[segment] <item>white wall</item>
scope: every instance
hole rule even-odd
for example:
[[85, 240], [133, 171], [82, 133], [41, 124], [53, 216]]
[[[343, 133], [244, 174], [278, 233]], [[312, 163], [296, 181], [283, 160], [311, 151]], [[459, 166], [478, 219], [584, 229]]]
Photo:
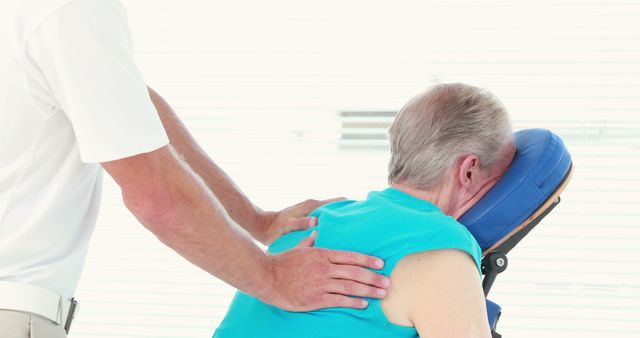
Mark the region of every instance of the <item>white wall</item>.
[[[293, 1], [125, 0], [136, 44], [138, 61], [147, 81], [167, 98], [215, 161], [225, 169], [258, 205], [275, 210], [309, 197], [364, 197], [368, 190], [384, 188], [387, 156], [386, 151], [354, 151], [338, 147], [340, 111], [373, 111], [396, 110], [409, 98], [436, 81], [461, 81], [486, 87], [496, 93], [511, 111], [516, 128], [547, 127], [562, 135], [574, 157], [576, 172], [560, 206], [510, 254], [511, 267], [495, 284], [491, 298], [504, 307], [499, 330], [507, 337], [640, 337], [640, 330], [640, 150], [640, 4], [636, 1], [545, 0], [541, 1], [404, 1], [357, 0]], [[190, 265], [160, 244], [126, 212], [113, 183], [108, 179], [103, 207], [77, 296], [83, 305], [70, 337], [209, 337], [223, 315], [234, 290]]]

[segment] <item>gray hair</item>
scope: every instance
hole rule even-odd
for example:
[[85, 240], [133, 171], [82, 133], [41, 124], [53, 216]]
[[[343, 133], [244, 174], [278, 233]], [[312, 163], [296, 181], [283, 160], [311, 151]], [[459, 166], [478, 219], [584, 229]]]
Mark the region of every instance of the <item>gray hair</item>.
[[513, 139], [511, 125], [507, 111], [501, 102], [491, 92], [472, 86], [459, 83], [452, 83], [438, 85], [410, 100], [399, 112], [389, 130], [391, 153], [388, 176], [389, 184], [401, 182], [418, 189], [429, 189], [437, 186], [449, 169], [460, 156], [472, 153], [478, 155], [481, 168], [490, 168], [495, 164], [504, 149]]

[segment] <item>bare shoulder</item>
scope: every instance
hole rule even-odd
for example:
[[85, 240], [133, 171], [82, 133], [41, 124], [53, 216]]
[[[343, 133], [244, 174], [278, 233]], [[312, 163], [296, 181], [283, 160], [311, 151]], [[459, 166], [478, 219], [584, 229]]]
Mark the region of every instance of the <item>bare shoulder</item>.
[[[484, 331], [486, 323], [486, 310], [484, 306], [484, 298], [482, 293], [480, 276], [473, 258], [464, 251], [453, 249], [441, 249], [421, 252], [407, 256], [398, 262], [391, 275], [391, 286], [386, 297], [382, 302], [382, 308], [389, 321], [399, 325], [416, 327], [423, 334], [428, 332], [430, 336], [437, 337], [443, 329], [450, 325], [458, 328], [467, 334], [471, 331]], [[460, 326], [461, 322], [469, 323], [470, 327]], [[453, 338], [452, 332], [446, 331]]]

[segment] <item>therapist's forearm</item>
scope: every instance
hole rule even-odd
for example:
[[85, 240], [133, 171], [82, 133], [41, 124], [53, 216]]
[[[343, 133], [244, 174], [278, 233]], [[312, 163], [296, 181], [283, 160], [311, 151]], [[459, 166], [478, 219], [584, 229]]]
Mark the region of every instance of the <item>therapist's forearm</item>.
[[125, 204], [140, 221], [164, 243], [194, 264], [249, 294], [262, 297], [271, 292], [272, 266], [267, 255], [236, 227], [216, 198], [201, 182], [199, 177], [171, 151], [168, 146], [156, 151], [102, 164], [121, 187]]
[[224, 171], [211, 160], [207, 154], [198, 144], [168, 103], [157, 93], [149, 87], [149, 94], [156, 108], [173, 147], [193, 170], [198, 175], [202, 178], [207, 186], [215, 195], [222, 204], [231, 218], [250, 233], [254, 235], [260, 231], [270, 214], [264, 212], [254, 204], [250, 200]]

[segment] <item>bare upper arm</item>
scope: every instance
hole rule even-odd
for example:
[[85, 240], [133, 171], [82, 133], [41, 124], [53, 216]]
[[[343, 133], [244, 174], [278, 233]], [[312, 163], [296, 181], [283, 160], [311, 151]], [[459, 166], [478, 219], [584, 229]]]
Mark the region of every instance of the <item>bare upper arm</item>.
[[153, 186], [152, 181], [164, 175], [164, 172], [171, 159], [171, 152], [168, 145], [147, 153], [136, 155], [112, 161], [100, 163], [108, 173], [124, 191], [129, 190], [147, 189], [147, 186]]
[[396, 266], [391, 276], [391, 287], [382, 303], [383, 310], [391, 322], [407, 326], [415, 326], [421, 336], [432, 337], [490, 337], [484, 297], [479, 274], [473, 259], [466, 253], [459, 250], [448, 249], [422, 252], [405, 257]]

